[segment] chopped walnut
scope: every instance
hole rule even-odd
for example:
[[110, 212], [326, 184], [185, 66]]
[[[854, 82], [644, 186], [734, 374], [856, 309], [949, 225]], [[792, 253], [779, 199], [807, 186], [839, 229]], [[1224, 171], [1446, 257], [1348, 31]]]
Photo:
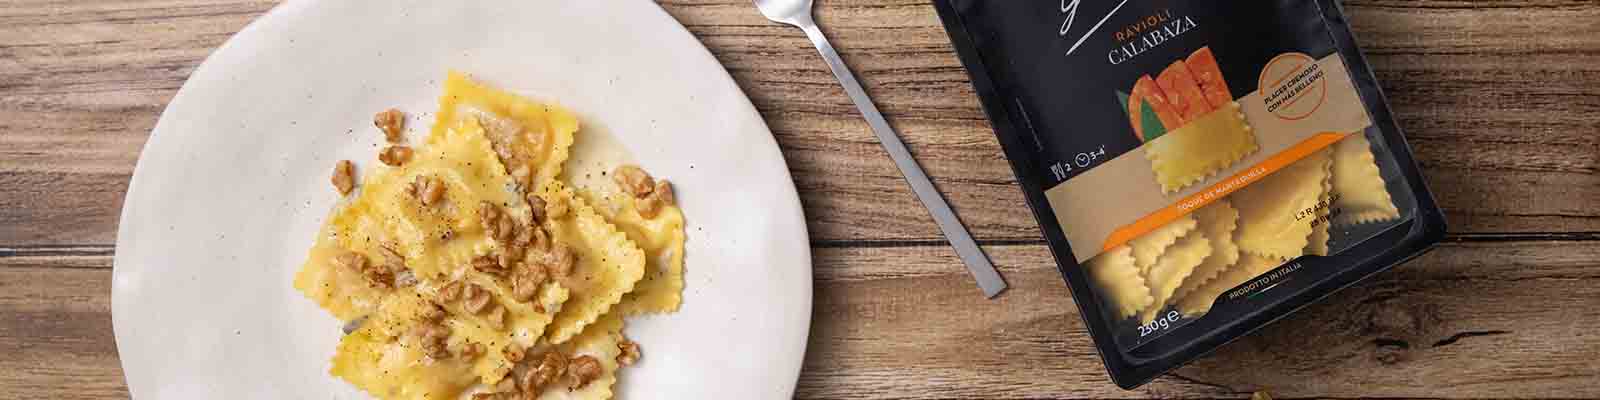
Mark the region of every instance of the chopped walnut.
[[555, 351], [549, 351], [544, 354], [537, 366], [525, 370], [522, 375], [518, 377], [517, 384], [525, 393], [538, 394], [548, 385], [554, 382], [566, 373], [569, 362], [565, 356]]
[[467, 312], [475, 314], [485, 310], [491, 303], [492, 297], [489, 291], [475, 284], [470, 283], [466, 283], [463, 288], [462, 295], [463, 307]]
[[405, 124], [405, 114], [399, 110], [391, 108], [374, 115], [374, 125], [382, 130], [385, 135], [386, 140], [391, 143], [399, 143], [403, 137], [403, 131]]
[[525, 196], [525, 198], [530, 207], [532, 220], [533, 223], [537, 223], [546, 219], [546, 202], [540, 197], [535, 194], [531, 193]]
[[624, 339], [617, 344], [620, 351], [616, 358], [616, 362], [622, 366], [630, 366], [637, 362], [641, 356], [640, 347], [637, 343], [627, 339]]
[[516, 223], [511, 216], [494, 203], [487, 201], [482, 201], [479, 205], [479, 215], [480, 223], [484, 228], [488, 236], [502, 242], [509, 240], [516, 234]]
[[379, 160], [383, 163], [390, 166], [401, 166], [410, 160], [413, 154], [413, 150], [409, 147], [396, 145], [397, 146], [389, 146], [379, 153]]
[[439, 305], [430, 303], [422, 312], [420, 315], [423, 319], [423, 320], [437, 323], [443, 321], [447, 314]]
[[449, 335], [448, 329], [438, 323], [429, 321], [425, 321], [415, 326], [411, 332], [417, 339], [423, 352], [428, 356], [435, 359], [443, 359], [449, 357], [449, 353], [446, 347], [446, 340]]
[[556, 245], [549, 251], [542, 254], [537, 260], [540, 267], [543, 267], [551, 276], [562, 278], [570, 276], [572, 274], [576, 261], [577, 256], [571, 247], [566, 245]]
[[470, 359], [476, 358], [486, 352], [486, 346], [480, 343], [474, 342], [462, 344], [463, 345], [459, 352], [459, 356], [463, 358]]
[[388, 246], [380, 246], [379, 248], [384, 260], [382, 266], [392, 272], [406, 271], [405, 258], [395, 250]]
[[473, 269], [496, 276], [503, 276], [507, 270], [500, 265], [497, 255], [491, 254], [486, 254], [474, 258], [471, 262]]
[[665, 180], [657, 181], [656, 187], [647, 195], [636, 199], [635, 206], [641, 217], [648, 219], [652, 219], [656, 217], [664, 207], [672, 205], [675, 200], [670, 183]]
[[411, 287], [419, 282], [413, 272], [409, 270], [403, 270], [395, 274], [394, 280], [397, 287]]
[[452, 281], [440, 287], [438, 295], [440, 301], [448, 302], [452, 302], [460, 298], [464, 289], [463, 288], [463, 283], [459, 281]]
[[419, 200], [422, 205], [427, 206], [432, 206], [438, 204], [444, 197], [445, 185], [439, 178], [425, 175], [418, 175], [409, 187], [409, 193]]
[[355, 183], [355, 173], [353, 163], [348, 160], [342, 160], [337, 163], [335, 168], [331, 177], [331, 182], [338, 192], [342, 195], [347, 195], [353, 190]]
[[361, 274], [373, 285], [380, 288], [387, 288], [392, 287], [394, 280], [393, 275], [387, 267], [372, 264], [367, 257], [355, 252], [347, 252], [334, 258], [334, 263], [338, 266], [352, 270]]
[[548, 279], [548, 272], [543, 268], [531, 267], [523, 263], [518, 269], [517, 273], [513, 276], [512, 281], [513, 291], [512, 289], [513, 298], [520, 302], [527, 302], [531, 300], [536, 296], [540, 285]]
[[515, 363], [522, 361], [526, 354], [526, 350], [521, 345], [514, 343], [510, 343], [503, 351], [505, 358], [509, 361]]
[[631, 165], [625, 165], [616, 168], [613, 172], [613, 179], [624, 192], [632, 195], [637, 198], [641, 198], [649, 194], [655, 187], [655, 183], [652, 177], [647, 173], [638, 167]]
[[594, 380], [599, 378], [603, 373], [603, 368], [598, 360], [592, 356], [584, 355], [575, 358], [571, 360], [571, 365], [567, 368], [568, 375], [572, 377], [574, 382], [573, 388], [582, 388]]
[[497, 253], [496, 262], [499, 267], [504, 270], [509, 271], [517, 267], [524, 252], [522, 248], [514, 244], [509, 244]]
[[496, 305], [487, 313], [483, 316], [488, 323], [490, 328], [497, 330], [501, 330], [504, 329], [504, 323], [506, 314], [506, 310], [504, 307]]

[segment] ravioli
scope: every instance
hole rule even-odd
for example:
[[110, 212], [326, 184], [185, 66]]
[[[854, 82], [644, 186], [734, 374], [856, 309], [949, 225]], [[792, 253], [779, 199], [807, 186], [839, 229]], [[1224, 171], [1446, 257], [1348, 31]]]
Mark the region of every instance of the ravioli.
[[1338, 195], [1333, 205], [1341, 211], [1335, 222], [1340, 225], [1347, 225], [1389, 221], [1399, 218], [1399, 212], [1393, 202], [1378, 168], [1368, 140], [1364, 134], [1357, 133], [1333, 145], [1333, 170], [1332, 191]]
[[598, 204], [595, 210], [614, 225], [643, 250], [645, 257], [645, 272], [632, 293], [627, 293], [616, 307], [616, 311], [628, 315], [672, 312], [677, 310], [682, 300], [683, 280], [684, 246], [686, 240], [682, 210], [675, 204], [662, 205], [655, 218], [647, 219], [641, 216], [635, 204], [637, 200], [633, 196], [617, 193], [597, 195], [592, 191], [580, 191], [584, 198], [592, 204]]
[[1164, 193], [1173, 193], [1193, 184], [1235, 163], [1259, 149], [1252, 130], [1246, 122], [1239, 105], [1234, 101], [1229, 104], [1149, 142], [1144, 146], [1145, 156], [1151, 163], [1157, 179]]
[[1307, 246], [1303, 252], [1308, 255], [1327, 256], [1330, 252], [1329, 244], [1330, 236], [1330, 222], [1328, 218], [1332, 210], [1331, 200], [1332, 196], [1331, 192], [1332, 180], [1330, 175], [1324, 182], [1321, 195], [1317, 203], [1316, 219], [1312, 223], [1312, 229]]
[[[478, 380], [474, 372], [479, 364], [499, 364], [509, 370], [509, 363], [488, 359], [499, 352], [490, 352], [474, 360], [462, 357], [431, 358], [426, 354], [418, 336], [409, 333], [423, 318], [424, 310], [432, 305], [427, 301], [411, 292], [400, 295], [386, 297], [380, 311], [366, 321], [361, 328], [343, 337], [333, 359], [330, 373], [379, 398], [390, 399], [454, 399]], [[483, 332], [471, 323], [448, 318], [445, 325], [452, 332], [446, 346], [452, 354], [459, 354], [468, 343], [494, 339], [470, 331]], [[504, 346], [505, 339], [499, 339], [500, 347]]]
[[1212, 252], [1209, 240], [1200, 231], [1192, 231], [1173, 244], [1148, 271], [1145, 277], [1151, 291], [1152, 302], [1139, 313], [1140, 324], [1147, 324], [1153, 321], [1157, 315], [1166, 305], [1181, 284]]
[[1325, 187], [1331, 161], [1327, 149], [1314, 153], [1234, 193], [1231, 197], [1232, 203], [1239, 209], [1240, 217], [1238, 244], [1243, 251], [1264, 257], [1286, 260], [1301, 256], [1308, 245], [1316, 214], [1309, 216], [1303, 215], [1309, 210], [1314, 211]]
[[561, 352], [572, 357], [590, 356], [599, 361], [602, 371], [600, 377], [578, 388], [554, 387], [548, 388], [537, 398], [541, 400], [598, 400], [611, 398], [613, 394], [613, 387], [617, 380], [617, 373], [620, 368], [617, 358], [621, 353], [619, 345], [624, 339], [622, 332], [623, 322], [620, 314], [610, 313], [588, 327], [579, 335], [558, 347]]
[[577, 262], [572, 275], [559, 279], [560, 283], [571, 291], [571, 297], [556, 316], [545, 338], [550, 342], [560, 344], [576, 335], [619, 302], [624, 294], [633, 290], [635, 285], [643, 276], [645, 264], [645, 253], [614, 225], [608, 222], [585, 201], [577, 196], [560, 181], [551, 181], [536, 194], [548, 203], [569, 205], [570, 211], [560, 216], [552, 216], [541, 222], [554, 240], [570, 245], [577, 254]]
[[1172, 295], [1174, 300], [1182, 298], [1199, 287], [1215, 278], [1218, 274], [1238, 261], [1240, 252], [1233, 238], [1237, 227], [1239, 214], [1225, 198], [1203, 208], [1194, 213], [1199, 226], [1198, 231], [1206, 236], [1211, 246], [1211, 254], [1185, 279], [1180, 287]]
[[1154, 298], [1134, 262], [1131, 248], [1127, 246], [1120, 246], [1092, 258], [1085, 266], [1090, 280], [1101, 291], [1102, 299], [1107, 302], [1117, 319], [1132, 317], [1154, 302]]
[[435, 134], [466, 119], [478, 119], [485, 128], [487, 135], [494, 144], [494, 151], [524, 191], [532, 191], [557, 178], [560, 174], [580, 125], [576, 116], [562, 107], [535, 102], [514, 94], [477, 83], [462, 73], [451, 70], [447, 77], [434, 128]]
[[1128, 246], [1131, 247], [1134, 264], [1141, 274], [1145, 274], [1149, 269], [1166, 250], [1181, 237], [1196, 228], [1197, 223], [1192, 215], [1185, 215], [1140, 237], [1129, 241]]
[[1203, 285], [1179, 300], [1177, 304], [1177, 309], [1187, 317], [1195, 318], [1209, 312], [1217, 298], [1225, 292], [1232, 289], [1281, 265], [1282, 261], [1275, 260], [1247, 253], [1243, 253], [1235, 265], [1223, 271], [1218, 277]]

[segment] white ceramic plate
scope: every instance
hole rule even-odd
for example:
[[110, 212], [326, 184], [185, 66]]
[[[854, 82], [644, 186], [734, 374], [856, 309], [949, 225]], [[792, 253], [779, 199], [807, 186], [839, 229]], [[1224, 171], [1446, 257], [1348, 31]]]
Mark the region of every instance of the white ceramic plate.
[[341, 324], [290, 287], [292, 277], [336, 197], [327, 179], [336, 160], [349, 159], [371, 166], [382, 137], [371, 124], [372, 113], [392, 106], [410, 111], [413, 142], [427, 130], [446, 71], [454, 68], [517, 93], [560, 102], [580, 114], [585, 126], [579, 138], [613, 136], [646, 170], [673, 181], [688, 219], [687, 280], [683, 309], [675, 314], [631, 320], [625, 332], [643, 345], [643, 362], [623, 372], [618, 388], [620, 399], [790, 398], [797, 379], [808, 333], [812, 290], [809, 247], [801, 208], [783, 158], [760, 116], [711, 54], [665, 12], [649, 1], [406, 1], [290, 1], [249, 25], [200, 66], [169, 105], [143, 151], [125, 201], [114, 264], [113, 315], [118, 348], [131, 392], [139, 399], [291, 399], [366, 398], [364, 394], [327, 373]]

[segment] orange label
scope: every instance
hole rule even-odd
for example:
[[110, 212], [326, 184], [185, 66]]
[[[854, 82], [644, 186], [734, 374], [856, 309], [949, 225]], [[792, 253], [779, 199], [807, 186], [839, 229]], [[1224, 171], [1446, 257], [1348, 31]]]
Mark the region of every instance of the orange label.
[[1348, 133], [1321, 132], [1249, 168], [1243, 170], [1201, 191], [1186, 197], [1172, 204], [1113, 231], [1105, 241], [1102, 251], [1110, 251], [1196, 210], [1223, 198], [1256, 181], [1333, 144], [1346, 137]]

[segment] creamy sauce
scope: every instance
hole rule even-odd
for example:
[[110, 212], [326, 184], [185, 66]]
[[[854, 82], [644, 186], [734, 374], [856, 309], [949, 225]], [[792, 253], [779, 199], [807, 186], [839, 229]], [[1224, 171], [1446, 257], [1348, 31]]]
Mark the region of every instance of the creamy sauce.
[[589, 191], [599, 196], [608, 196], [616, 191], [616, 186], [611, 180], [611, 171], [621, 165], [636, 164], [635, 158], [625, 145], [620, 141], [606, 128], [585, 121], [581, 130], [577, 133], [579, 137], [570, 149], [570, 156], [559, 178], [577, 188]]

